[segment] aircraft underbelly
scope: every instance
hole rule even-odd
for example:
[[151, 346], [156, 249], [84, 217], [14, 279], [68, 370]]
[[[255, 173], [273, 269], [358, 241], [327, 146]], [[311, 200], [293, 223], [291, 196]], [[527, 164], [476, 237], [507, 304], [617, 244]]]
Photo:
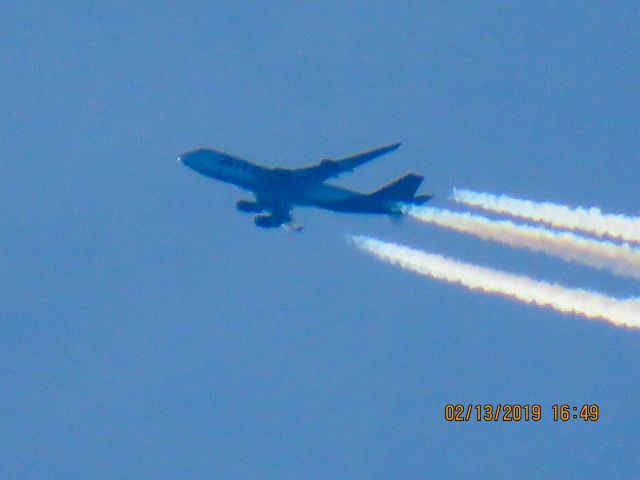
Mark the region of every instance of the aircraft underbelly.
[[319, 185], [313, 187], [306, 192], [305, 196], [308, 201], [313, 204], [322, 204], [339, 202], [351, 199], [355, 196], [353, 192], [337, 187], [325, 185]]
[[260, 179], [260, 174], [255, 172], [229, 171], [214, 170], [210, 172], [201, 172], [204, 174], [212, 178], [229, 183], [234, 184], [242, 188], [252, 189], [252, 188]]
[[385, 206], [380, 204], [368, 196], [338, 187], [330, 185], [318, 185], [308, 190], [300, 202], [301, 205], [315, 206], [331, 210], [338, 211], [360, 213], [383, 213], [388, 210]]

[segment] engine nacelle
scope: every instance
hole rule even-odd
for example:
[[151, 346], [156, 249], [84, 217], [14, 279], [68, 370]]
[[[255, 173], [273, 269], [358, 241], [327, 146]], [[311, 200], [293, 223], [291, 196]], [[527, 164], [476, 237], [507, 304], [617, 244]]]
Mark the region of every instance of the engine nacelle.
[[237, 209], [243, 212], [250, 213], [259, 213], [265, 210], [257, 202], [245, 200], [237, 200], [236, 205]]
[[281, 219], [277, 219], [272, 215], [259, 215], [254, 218], [254, 224], [259, 227], [266, 228], [274, 228], [279, 227], [282, 223]]

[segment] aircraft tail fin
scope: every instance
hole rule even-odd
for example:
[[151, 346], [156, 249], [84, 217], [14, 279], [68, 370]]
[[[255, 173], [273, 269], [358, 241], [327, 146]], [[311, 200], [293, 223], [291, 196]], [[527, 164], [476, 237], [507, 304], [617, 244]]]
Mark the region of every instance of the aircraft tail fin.
[[423, 176], [415, 174], [409, 174], [387, 185], [372, 193], [370, 196], [377, 199], [399, 202], [414, 203], [420, 204], [424, 203], [432, 197], [428, 195], [421, 195], [414, 197], [415, 193], [418, 189], [423, 180]]

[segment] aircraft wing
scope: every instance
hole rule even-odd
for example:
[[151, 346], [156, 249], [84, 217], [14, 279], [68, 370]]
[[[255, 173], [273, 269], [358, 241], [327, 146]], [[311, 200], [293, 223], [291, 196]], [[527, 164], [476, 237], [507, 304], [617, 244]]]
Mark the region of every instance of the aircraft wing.
[[336, 177], [345, 172], [350, 172], [355, 168], [378, 157], [396, 150], [402, 144], [398, 143], [392, 144], [372, 149], [347, 157], [335, 159], [326, 158], [321, 160], [320, 164], [309, 167], [305, 167], [297, 169], [293, 169], [292, 173], [299, 178], [314, 182], [323, 182], [329, 178]]

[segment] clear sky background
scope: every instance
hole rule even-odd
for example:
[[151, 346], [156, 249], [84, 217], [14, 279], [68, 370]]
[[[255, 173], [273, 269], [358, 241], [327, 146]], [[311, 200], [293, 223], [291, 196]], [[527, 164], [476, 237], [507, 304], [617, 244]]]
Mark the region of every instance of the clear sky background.
[[[308, 2], [202, 3], [113, 2], [111, 7], [86, 6], [85, 2], [3, 2], [1, 20], [0, 245], [0, 477], [8, 479], [243, 478], [636, 478], [640, 469], [640, 333], [441, 284], [375, 261], [344, 241], [344, 233], [362, 233], [497, 268], [620, 296], [637, 296], [640, 284], [529, 252], [511, 250], [406, 219], [399, 227], [384, 219], [300, 209], [293, 214], [307, 228], [300, 234], [258, 229], [233, 204], [247, 194], [199, 176], [175, 163], [179, 153], [200, 146], [216, 147], [268, 165], [299, 166], [400, 140], [403, 148], [338, 182], [367, 192], [411, 170], [425, 174], [422, 191], [435, 194], [434, 205], [446, 207], [453, 186], [576, 205], [597, 205], [608, 211], [639, 215], [638, 181], [640, 89], [639, 2], [385, 2]], [[540, 423], [445, 423], [444, 404], [457, 403], [540, 403], [545, 417]], [[595, 423], [551, 421], [552, 403], [599, 403], [602, 419]]]

